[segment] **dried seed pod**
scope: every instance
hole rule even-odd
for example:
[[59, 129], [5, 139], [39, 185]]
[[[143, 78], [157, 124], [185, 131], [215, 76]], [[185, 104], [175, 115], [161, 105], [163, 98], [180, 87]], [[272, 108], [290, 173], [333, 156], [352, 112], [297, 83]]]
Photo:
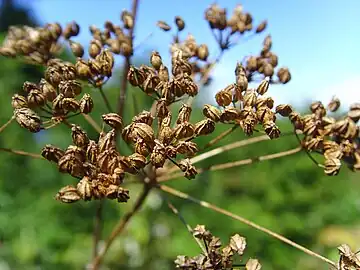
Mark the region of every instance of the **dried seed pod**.
[[74, 177], [79, 178], [84, 176], [84, 171], [83, 162], [74, 156], [72, 155], [68, 155], [64, 154], [58, 161], [59, 171], [63, 173], [68, 173]]
[[171, 28], [166, 22], [162, 21], [158, 21], [157, 24], [157, 26], [161, 29], [165, 31], [167, 31], [171, 30]]
[[218, 122], [220, 120], [221, 112], [220, 110], [213, 106], [208, 104], [205, 104], [203, 109], [203, 113], [205, 117], [209, 118], [215, 122]]
[[150, 143], [154, 141], [154, 132], [151, 126], [148, 125], [144, 123], [134, 123], [133, 126], [132, 135], [134, 138], [138, 137], [143, 139], [146, 141], [144, 142]]
[[269, 77], [266, 77], [259, 85], [256, 90], [256, 92], [260, 94], [260, 95], [264, 95], [268, 90], [270, 82], [270, 81]]
[[239, 116], [239, 112], [236, 108], [232, 107], [228, 108], [225, 108], [225, 109], [222, 113], [220, 117], [220, 121], [222, 122], [226, 122], [233, 121]]
[[132, 123], [144, 123], [150, 126], [152, 125], [154, 118], [149, 111], [145, 111], [145, 110], [140, 113], [132, 118]]
[[291, 79], [291, 75], [288, 69], [289, 68], [280, 68], [277, 73], [277, 75], [279, 79], [280, 82], [284, 84], [288, 83]]
[[272, 77], [274, 74], [274, 68], [270, 63], [266, 63], [263, 67], [263, 72], [261, 72], [265, 75], [263, 76]]
[[278, 63], [278, 56], [275, 54], [270, 52], [270, 56], [268, 58], [269, 63], [274, 67], [277, 67]]
[[70, 47], [73, 54], [77, 57], [83, 57], [84, 53], [84, 49], [83, 47], [80, 43], [69, 40]]
[[250, 258], [247, 262], [245, 266], [246, 270], [260, 270], [262, 266], [261, 265], [257, 259], [252, 259]]
[[136, 86], [136, 87], [142, 85], [144, 82], [146, 78], [146, 76], [144, 72], [137, 68], [133, 66], [131, 66], [127, 75], [127, 78], [131, 85]]
[[245, 134], [249, 136], [252, 135], [255, 128], [256, 123], [257, 125], [256, 117], [252, 116], [253, 115], [248, 115], [247, 117], [239, 122], [239, 124], [243, 130]]
[[185, 104], [182, 104], [181, 108], [180, 108], [176, 123], [179, 124], [183, 123], [184, 122], [188, 122], [190, 120], [190, 116], [192, 111], [192, 109], [189, 105]]
[[197, 47], [197, 55], [198, 59], [202, 60], [203, 61], [207, 61], [208, 55], [209, 57], [209, 53], [208, 46], [206, 44], [202, 44]]
[[24, 96], [18, 94], [14, 94], [12, 97], [12, 101], [11, 104], [14, 110], [15, 109], [24, 108], [28, 107], [27, 100]]
[[102, 115], [102, 118], [105, 123], [111, 127], [116, 130], [121, 130], [123, 126], [123, 124], [122, 117], [116, 113], [110, 113]]
[[48, 144], [42, 149], [41, 154], [44, 158], [52, 162], [58, 163], [59, 159], [64, 155], [64, 151], [61, 149], [57, 147], [53, 146], [49, 144]]
[[235, 234], [230, 238], [230, 242], [229, 245], [232, 250], [241, 256], [241, 254], [242, 256], [246, 247], [246, 240], [245, 238], [240, 236], [239, 234]]
[[179, 140], [192, 137], [194, 135], [195, 129], [194, 125], [188, 122], [184, 122], [182, 123], [177, 125], [174, 131], [174, 137], [178, 140]]
[[96, 164], [98, 159], [98, 146], [96, 142], [92, 140], [89, 140], [89, 141], [86, 152], [86, 159], [93, 164]]
[[82, 59], [78, 58], [75, 65], [76, 71], [76, 73], [78, 77], [83, 79], [87, 79], [91, 78], [93, 74], [92, 73], [89, 63], [89, 62], [86, 61]]
[[73, 125], [71, 129], [72, 133], [72, 140], [75, 145], [82, 148], [86, 148], [89, 143], [89, 139], [86, 132], [82, 130], [80, 126]]
[[224, 107], [230, 105], [232, 101], [232, 93], [230, 92], [225, 89], [220, 91], [215, 95], [215, 97], [216, 101], [218, 105]]
[[78, 147], [74, 145], [69, 145], [64, 154], [69, 156], [74, 157], [82, 162], [85, 162], [86, 158], [86, 154], [84, 149], [80, 147]]
[[24, 81], [23, 87], [23, 91], [27, 93], [28, 93], [33, 90], [40, 90], [37, 84], [27, 81], [25, 83]]
[[70, 185], [68, 185], [58, 190], [60, 191], [56, 194], [55, 199], [60, 201], [64, 203], [72, 203], [77, 201], [81, 199], [81, 198], [76, 188]]
[[326, 115], [326, 110], [324, 106], [321, 101], [318, 101], [311, 103], [310, 108], [311, 111], [319, 117], [322, 117]]
[[150, 146], [142, 139], [137, 139], [134, 145], [134, 151], [139, 154], [146, 157], [150, 154], [151, 150]]
[[72, 98], [73, 98], [81, 93], [82, 89], [80, 82], [79, 82], [75, 80], [68, 80], [64, 81], [60, 81], [59, 86], [58, 84], [59, 92], [62, 93], [65, 97]]
[[292, 107], [290, 106], [292, 105], [285, 104], [281, 104], [277, 106], [275, 110], [277, 114], [278, 112], [281, 116], [285, 117], [288, 117], [293, 111]]
[[84, 176], [79, 182], [77, 185], [77, 191], [81, 198], [85, 201], [90, 201], [93, 195], [92, 192], [92, 187], [90, 183], [90, 179], [86, 176]]
[[40, 80], [39, 87], [40, 89], [44, 96], [45, 96], [46, 100], [51, 102], [56, 98], [57, 94], [57, 92], [55, 88], [48, 82], [43, 78]]
[[329, 158], [325, 159], [325, 166], [324, 170], [325, 174], [329, 175], [330, 176], [334, 176], [338, 174], [340, 170], [341, 166], [341, 162], [340, 159], [334, 158]]
[[155, 141], [155, 146], [150, 156], [150, 162], [157, 168], [163, 167], [164, 164], [166, 160], [166, 150], [164, 146], [160, 141], [156, 140]]
[[197, 225], [193, 230], [193, 236], [196, 238], [207, 241], [210, 241], [212, 237], [212, 235], [210, 231], [206, 229], [204, 225]]
[[175, 16], [175, 23], [177, 27], [179, 32], [183, 30], [185, 27], [185, 23], [183, 19], [179, 16]]
[[62, 108], [67, 111], [76, 112], [80, 109], [80, 107], [79, 103], [76, 99], [72, 98], [64, 98], [62, 101]]
[[32, 110], [28, 108], [20, 108], [14, 110], [14, 115], [16, 120], [20, 126], [27, 129], [31, 132], [35, 133], [40, 131], [41, 129], [41, 120], [39, 116]]
[[130, 198], [129, 194], [129, 190], [126, 189], [121, 187], [118, 187], [117, 192], [117, 201], [120, 202], [127, 202]]
[[190, 160], [188, 159], [183, 159], [179, 164], [179, 168], [184, 172], [184, 176], [189, 179], [189, 180], [194, 179], [197, 174], [196, 168], [192, 165]]
[[92, 40], [90, 43], [88, 50], [89, 55], [93, 58], [94, 58], [98, 55], [100, 54], [102, 47], [102, 45], [100, 41], [96, 40]]
[[356, 124], [359, 121], [360, 117], [360, 103], [355, 103], [350, 106], [350, 109], [348, 113], [348, 117], [351, 118]]
[[271, 139], [277, 138], [279, 137], [281, 133], [280, 130], [276, 124], [272, 121], [268, 121], [264, 123], [263, 126], [266, 133], [270, 138]]
[[195, 135], [198, 136], [211, 134], [215, 129], [215, 122], [212, 120], [208, 118], [207, 118], [195, 124]]
[[329, 103], [327, 107], [330, 112], [336, 112], [340, 106], [340, 100], [338, 98], [334, 97], [333, 97], [331, 101]]
[[275, 114], [266, 106], [262, 106], [264, 107], [259, 107], [256, 111], [256, 117], [257, 119], [260, 123], [264, 123], [268, 121], [271, 121], [275, 122], [276, 118]]
[[85, 93], [81, 99], [80, 100], [79, 104], [80, 108], [80, 112], [85, 114], [89, 114], [92, 110], [94, 106], [93, 101], [91, 97], [88, 93]]
[[115, 130], [114, 129], [105, 134], [103, 133], [100, 134], [100, 137], [98, 141], [99, 153], [103, 152], [103, 151], [115, 148], [116, 146], [115, 138], [116, 134]]
[[63, 35], [65, 39], [69, 39], [74, 36], [77, 36], [79, 34], [80, 28], [78, 24], [74, 21], [72, 22], [67, 24], [63, 32]]
[[28, 105], [30, 108], [41, 107], [45, 105], [46, 101], [45, 97], [40, 90], [34, 89], [30, 91], [27, 97]]
[[142, 85], [141, 84], [141, 88], [146, 94], [150, 95], [154, 93], [157, 85], [160, 83], [160, 79], [157, 75], [149, 74]]
[[176, 145], [176, 150], [179, 154], [183, 154], [189, 156], [194, 156], [199, 150], [196, 144], [196, 143], [189, 141], [179, 141]]
[[251, 107], [255, 105], [256, 103], [257, 98], [257, 94], [256, 94], [255, 90], [251, 89], [249, 89], [245, 92], [244, 97], [243, 101], [244, 105], [244, 106], [248, 106]]
[[157, 70], [159, 70], [162, 64], [162, 59], [159, 53], [160, 52], [154, 51], [153, 51], [150, 58], [150, 62], [153, 67]]
[[146, 159], [145, 156], [142, 155], [137, 153], [134, 153], [128, 157], [133, 167], [134, 167], [138, 170], [139, 170], [145, 167], [146, 163]]
[[243, 92], [247, 90], [248, 86], [248, 80], [246, 75], [244, 74], [239, 74], [236, 78], [236, 82], [238, 89], [239, 87], [240, 92]]
[[305, 129], [304, 128], [304, 122], [299, 113], [298, 113], [294, 111], [293, 111], [288, 115], [290, 116], [288, 116], [290, 120], [296, 129], [301, 130]]
[[265, 30], [267, 25], [267, 21], [265, 19], [264, 21], [260, 23], [257, 27], [255, 31], [256, 33], [260, 33], [264, 31]]
[[124, 25], [124, 28], [128, 29], [132, 29], [134, 25], [134, 19], [131, 13], [125, 10], [123, 11], [122, 11], [121, 15], [121, 19]]

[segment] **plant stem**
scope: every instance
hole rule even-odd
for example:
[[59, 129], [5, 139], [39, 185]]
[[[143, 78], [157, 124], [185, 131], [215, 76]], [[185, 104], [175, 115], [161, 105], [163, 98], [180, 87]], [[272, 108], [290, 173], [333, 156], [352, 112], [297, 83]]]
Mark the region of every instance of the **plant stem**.
[[209, 203], [195, 198], [187, 194], [167, 186], [163, 185], [159, 185], [158, 188], [165, 192], [166, 192], [175, 196], [195, 203], [204, 207], [232, 218], [255, 229], [263, 232], [291, 246], [299, 250], [300, 250], [309, 255], [319, 259], [327, 263], [336, 268], [336, 264], [332, 261], [302, 246], [279, 234], [272, 231], [253, 222], [238, 215], [232, 213], [215, 205]]
[[0, 127], [0, 133], [8, 127], [15, 118], [15, 116], [12, 116], [7, 122]]
[[[273, 154], [266, 155], [253, 158], [251, 158], [220, 164], [214, 165], [207, 168], [203, 168], [197, 169], [197, 173], [202, 173], [206, 171], [214, 171], [226, 169], [250, 164], [257, 162], [274, 159], [294, 154], [300, 152], [302, 149], [302, 147], [296, 147], [296, 148], [281, 152]], [[164, 182], [175, 178], [182, 177], [184, 173], [180, 172], [182, 173], [176, 173], [171, 175], [167, 175], [158, 177], [158, 182]]]
[[112, 108], [111, 107], [110, 103], [107, 97], [102, 88], [102, 87], [97, 88], [99, 89], [101, 95], [106, 107], [108, 111], [109, 112], [113, 112]]
[[101, 251], [99, 253], [93, 261], [92, 268], [93, 270], [97, 270], [102, 260], [106, 254], [106, 253], [117, 236], [122, 233], [126, 226], [134, 215], [139, 211], [151, 189], [151, 188], [153, 186], [145, 184], [142, 192], [140, 195], [137, 199], [132, 209], [128, 212], [120, 219], [118, 223], [114, 228], [108, 239], [106, 240], [104, 249]]
[[101, 133], [102, 129], [100, 127], [94, 120], [90, 115], [86, 114], [84, 114], [82, 113], [83, 116], [88, 123], [99, 133]]
[[[123, 68], [122, 80], [121, 85], [119, 98], [118, 103], [118, 114], [123, 117], [123, 112], [125, 103], [127, 87], [127, 75], [129, 71], [131, 63], [130, 60], [131, 60], [131, 56], [126, 56], [125, 60], [125, 64]], [[131, 48], [134, 49], [133, 47], [134, 31], [136, 23], [136, 18], [139, 1], [140, 0], [133, 0], [132, 3], [132, 8], [131, 13], [133, 17], [133, 22], [134, 20], [133, 26], [129, 31], [129, 35], [131, 44]]]
[[0, 152], [1, 151], [7, 152], [19, 155], [28, 156], [34, 158], [40, 159], [44, 159], [41, 155], [27, 152], [19, 150], [15, 150], [7, 148], [0, 148]]
[[95, 259], [98, 254], [98, 244], [101, 239], [102, 223], [102, 212], [104, 201], [102, 200], [101, 199], [98, 203], [98, 207], [97, 207], [94, 221], [94, 225], [93, 238], [94, 242], [93, 249], [93, 260]]
[[209, 142], [209, 143], [206, 144], [203, 149], [209, 148], [210, 147], [215, 144], [219, 141], [224, 138], [228, 135], [232, 133], [235, 129], [239, 127], [239, 125], [234, 125], [233, 127], [227, 130], [220, 134]]

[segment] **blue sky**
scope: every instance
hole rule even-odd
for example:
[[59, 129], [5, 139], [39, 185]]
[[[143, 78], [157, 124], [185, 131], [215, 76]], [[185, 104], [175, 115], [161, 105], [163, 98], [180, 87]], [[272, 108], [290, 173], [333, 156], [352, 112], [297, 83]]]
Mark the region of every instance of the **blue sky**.
[[[326, 0], [319, 1], [309, 0], [295, 1], [273, 0], [269, 1], [251, 0], [236, 1], [232, 0], [217, 1], [222, 7], [227, 7], [230, 14], [232, 9], [237, 3], [241, 3], [246, 11], [251, 12], [255, 20], [255, 24], [264, 19], [268, 19], [268, 27], [266, 33], [234, 48], [226, 53], [221, 62], [214, 71], [216, 79], [213, 85], [213, 91], [217, 90], [234, 81], [234, 68], [237, 61], [250, 54], [256, 54], [260, 51], [262, 40], [267, 33], [271, 33], [273, 40], [273, 51], [279, 55], [280, 65], [288, 66], [292, 73], [292, 81], [284, 86], [273, 86], [268, 94], [275, 98], [276, 103], [289, 102], [299, 105], [305, 100], [312, 99], [321, 100], [326, 103], [334, 95], [340, 98], [345, 106], [360, 99], [360, 57], [359, 53], [360, 35], [360, 18], [359, 14], [360, 6], [360, 0], [346, 0], [342, 1]], [[137, 53], [141, 54], [150, 49], [158, 49], [162, 55], [168, 55], [168, 45], [171, 39], [170, 35], [159, 30], [154, 26], [159, 19], [172, 23], [174, 16], [179, 15], [183, 17], [187, 26], [182, 34], [192, 33], [199, 43], [206, 43], [210, 45], [210, 51], [214, 58], [218, 52], [207, 24], [204, 20], [204, 10], [215, 1], [201, 0], [197, 1], [193, 0], [169, 1], [161, 0], [140, 0], [135, 44], [140, 43], [151, 34], [144, 45], [139, 48]], [[32, 1], [18, 0], [32, 8], [36, 17], [43, 23], [57, 21], [64, 24], [75, 19], [83, 28], [77, 40], [85, 42], [91, 39], [87, 26], [91, 24], [101, 27], [106, 20], [120, 22], [120, 12], [124, 9], [130, 9], [131, 0], [36, 0]]]

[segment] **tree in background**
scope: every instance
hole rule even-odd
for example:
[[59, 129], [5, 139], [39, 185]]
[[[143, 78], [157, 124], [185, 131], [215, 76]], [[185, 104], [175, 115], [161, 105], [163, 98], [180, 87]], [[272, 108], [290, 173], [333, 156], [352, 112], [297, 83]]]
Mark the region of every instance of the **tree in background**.
[[[149, 64], [133, 67], [134, 50], [133, 37], [138, 2], [134, 0], [132, 10], [122, 12], [122, 25], [106, 22], [103, 28], [89, 27], [93, 37], [86, 58], [82, 45], [71, 39], [79, 33], [79, 26], [74, 21], [63, 27], [55, 23], [36, 28], [21, 26], [9, 28], [0, 52], [4, 57], [20, 57], [20, 61], [3, 59], [5, 70], [12, 74], [24, 65], [21, 61], [44, 67], [43, 75], [32, 78], [6, 76], [1, 80], [12, 97], [13, 116], [9, 120], [4, 117], [12, 114], [8, 99], [3, 100], [1, 136], [1, 150], [18, 155], [2, 155], [1, 195], [2, 255], [7, 264], [14, 267], [81, 268], [88, 263], [89, 268], [98, 269], [106, 254], [108, 259], [104, 264], [111, 268], [172, 268], [175, 255], [185, 253], [190, 256], [178, 256], [174, 264], [181, 269], [228, 269], [233, 268], [260, 269], [260, 262], [247, 257], [255, 255], [269, 268], [318, 268], [313, 260], [303, 259], [297, 266], [298, 256], [286, 247], [278, 247], [271, 238], [245, 228], [239, 229], [238, 221], [267, 234], [333, 266], [338, 267], [334, 262], [300, 245], [313, 245], [320, 253], [310, 229], [318, 234], [325, 224], [355, 223], [356, 204], [342, 200], [345, 192], [349, 198], [357, 198], [350, 181], [332, 186], [322, 173], [334, 176], [338, 174], [342, 162], [355, 171], [359, 165], [359, 106], [355, 104], [343, 118], [330, 114], [339, 108], [340, 102], [336, 98], [326, 107], [320, 102], [311, 103], [310, 114], [302, 115], [287, 104], [274, 105], [274, 100], [266, 94], [272, 83], [288, 83], [292, 76], [287, 68], [278, 68], [278, 56], [273, 53], [271, 36], [266, 36], [260, 53], [236, 64], [234, 82], [218, 92], [215, 97], [218, 107], [207, 104], [200, 110], [193, 106], [193, 100], [204, 85], [210, 84], [210, 73], [225, 52], [246, 38], [263, 33], [267, 25], [265, 20], [255, 28], [252, 16], [237, 5], [230, 17], [226, 17], [226, 11], [217, 5], [210, 6], [204, 13], [219, 46], [219, 56], [211, 56], [206, 44], [198, 44], [193, 36], [182, 37], [185, 22], [178, 16], [174, 20], [176, 30], [171, 48], [172, 66], [165, 66], [159, 53], [152, 52]], [[357, 258], [347, 245], [340, 246], [340, 269], [359, 266]], [[114, 54], [122, 55], [125, 61], [120, 82], [109, 86], [107, 82], [114, 72]], [[68, 45], [75, 57], [66, 61], [58, 59], [64, 45]], [[172, 198], [167, 193], [214, 211], [209, 213]], [[226, 247], [211, 232], [225, 240], [232, 231], [247, 237], [234, 234]], [[157, 27], [170, 33], [172, 26], [160, 20]], [[276, 121], [276, 116], [288, 117], [291, 123]], [[246, 150], [246, 146], [257, 143], [265, 147]], [[193, 181], [180, 180], [171, 185], [164, 182], [185, 177]], [[264, 227], [233, 213], [240, 212]], [[178, 218], [184, 223], [186, 230], [178, 230]], [[245, 171], [238, 167], [254, 163], [252, 168]], [[114, 201], [127, 203], [131, 196], [136, 201], [118, 206]], [[227, 153], [242, 146], [242, 152]], [[194, 237], [193, 245], [189, 240], [188, 230]], [[56, 165], [47, 167], [45, 158]], [[11, 0], [3, 4], [10, 11]], [[127, 228], [129, 234], [117, 238]], [[207, 227], [190, 225], [204, 222]], [[252, 82], [258, 83], [254, 89], [248, 85]], [[10, 124], [17, 121], [22, 129]], [[338, 232], [340, 227], [333, 227], [331, 232]], [[101, 232], [112, 232], [105, 238]], [[347, 209], [334, 214], [335, 209]], [[250, 246], [244, 254], [247, 240]], [[324, 162], [317, 161], [318, 157], [324, 157]], [[278, 231], [281, 235], [273, 232], [265, 227]], [[28, 76], [28, 70], [19, 73]], [[234, 220], [222, 218], [219, 213]], [[95, 211], [94, 226], [91, 221]], [[305, 152], [303, 156], [294, 154]], [[142, 206], [144, 211], [138, 215]]]

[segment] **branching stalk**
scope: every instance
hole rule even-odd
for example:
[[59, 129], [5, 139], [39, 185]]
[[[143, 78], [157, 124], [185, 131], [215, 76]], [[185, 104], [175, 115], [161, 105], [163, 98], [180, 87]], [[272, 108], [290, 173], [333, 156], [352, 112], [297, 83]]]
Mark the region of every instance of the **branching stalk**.
[[190, 201], [219, 213], [227, 216], [251, 227], [255, 229], [263, 232], [301, 251], [311, 256], [319, 259], [323, 261], [336, 268], [337, 267], [336, 263], [323, 256], [300, 245], [283, 236], [257, 224], [245, 218], [230, 212], [217, 206], [201, 200], [195, 198], [187, 194], [167, 186], [163, 185], [159, 185], [158, 188], [165, 192], [166, 192], [180, 198]]
[[45, 160], [41, 155], [33, 153], [30, 153], [25, 151], [9, 149], [10, 148], [0, 148], [0, 151], [2, 151], [11, 153], [19, 155], [28, 156], [34, 158], [40, 159], [44, 159]]
[[15, 116], [12, 116], [7, 122], [0, 127], [0, 133], [8, 127], [12, 122], [15, 118]]

